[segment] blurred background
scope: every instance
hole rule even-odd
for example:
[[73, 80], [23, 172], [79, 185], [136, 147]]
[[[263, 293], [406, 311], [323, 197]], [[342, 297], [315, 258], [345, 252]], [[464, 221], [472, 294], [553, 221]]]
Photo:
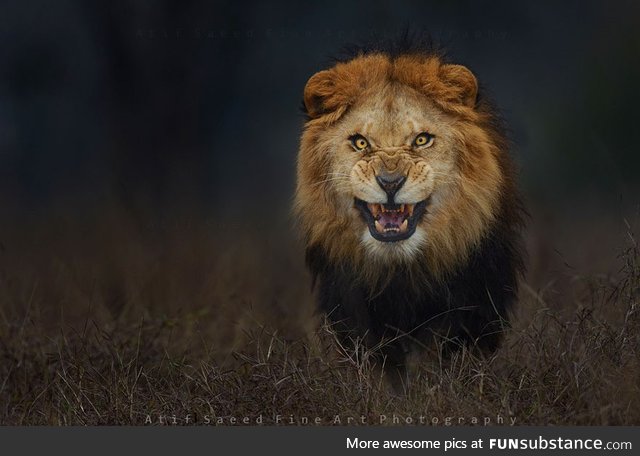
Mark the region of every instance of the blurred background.
[[[531, 261], [530, 282], [536, 288], [565, 275], [615, 272], [617, 258], [638, 218], [640, 128], [637, 113], [640, 102], [640, 3], [634, 1], [566, 2], [384, 1], [262, 2], [128, 1], [4, 1], [0, 7], [0, 249], [5, 269], [3, 294], [29, 297], [30, 280], [38, 284], [43, 300], [52, 299], [52, 289], [42, 284], [50, 279], [66, 297], [71, 282], [90, 295], [97, 280], [111, 308], [122, 308], [135, 292], [123, 282], [136, 280], [131, 251], [143, 250], [137, 271], [149, 274], [159, 262], [168, 271], [147, 288], [149, 303], [167, 299], [169, 276], [185, 275], [176, 290], [199, 289], [215, 268], [237, 267], [236, 279], [274, 283], [266, 270], [286, 271], [285, 284], [302, 269], [302, 249], [292, 248], [289, 211], [295, 178], [295, 160], [303, 118], [300, 109], [303, 88], [310, 75], [326, 67], [346, 44], [399, 35], [406, 28], [433, 36], [455, 62], [471, 67], [508, 122], [524, 193], [532, 216], [528, 231]], [[20, 291], [8, 291], [22, 264]], [[163, 236], [170, 230], [179, 241], [169, 243]], [[221, 254], [229, 245], [244, 251]], [[210, 251], [201, 246], [214, 242]]]

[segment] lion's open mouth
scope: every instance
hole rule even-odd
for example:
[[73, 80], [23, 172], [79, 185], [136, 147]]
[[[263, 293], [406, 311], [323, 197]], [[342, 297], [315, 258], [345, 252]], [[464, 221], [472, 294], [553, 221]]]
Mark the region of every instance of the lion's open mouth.
[[360, 211], [368, 225], [371, 234], [376, 240], [384, 242], [393, 242], [403, 240], [412, 236], [420, 219], [425, 213], [428, 201], [426, 200], [413, 204], [392, 204], [368, 203], [355, 197], [355, 205]]

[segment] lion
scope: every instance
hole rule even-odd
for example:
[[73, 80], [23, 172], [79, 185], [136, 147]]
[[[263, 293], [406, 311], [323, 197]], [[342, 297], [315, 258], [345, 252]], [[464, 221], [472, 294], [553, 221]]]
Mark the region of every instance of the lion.
[[360, 340], [380, 357], [386, 374], [397, 372], [404, 383], [407, 378], [407, 355], [439, 341], [446, 347], [473, 346], [485, 351], [495, 350], [508, 323], [510, 309], [516, 300], [518, 283], [524, 267], [521, 229], [526, 214], [517, 188], [515, 168], [501, 122], [490, 102], [480, 95], [476, 76], [465, 66], [447, 62], [440, 52], [425, 48], [410, 48], [398, 51], [370, 47], [311, 76], [304, 89], [303, 106], [306, 117], [299, 148], [294, 209], [305, 241], [307, 266], [311, 271], [320, 306], [344, 340]]

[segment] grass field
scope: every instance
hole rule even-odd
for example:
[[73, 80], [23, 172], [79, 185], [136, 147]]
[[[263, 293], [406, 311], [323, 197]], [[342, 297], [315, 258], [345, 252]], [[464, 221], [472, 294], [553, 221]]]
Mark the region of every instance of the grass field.
[[[412, 361], [411, 386], [406, 395], [392, 395], [365, 351], [342, 351], [322, 317], [315, 314], [300, 245], [292, 242], [285, 225], [262, 231], [247, 223], [191, 220], [187, 217], [173, 217], [158, 227], [135, 222], [116, 210], [98, 217], [20, 216], [0, 229], [0, 423], [6, 425], [233, 424], [242, 421], [285, 424], [445, 424], [640, 424], [640, 267], [638, 246], [631, 228], [602, 236], [602, 226], [580, 232], [555, 233], [550, 248], [538, 239], [531, 242], [531, 268], [522, 288], [520, 302], [500, 350], [486, 359], [464, 350], [444, 360], [435, 348]], [[564, 241], [583, 264], [578, 268], [553, 250]], [[611, 259], [606, 267], [588, 259], [587, 251]]]

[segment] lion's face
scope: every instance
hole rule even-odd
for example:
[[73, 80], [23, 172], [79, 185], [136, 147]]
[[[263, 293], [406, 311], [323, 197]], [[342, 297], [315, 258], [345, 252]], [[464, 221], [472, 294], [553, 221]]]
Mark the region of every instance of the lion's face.
[[430, 93], [414, 80], [419, 76], [435, 78], [444, 74], [443, 65], [432, 60], [394, 62], [383, 56], [371, 56], [358, 59], [313, 76], [305, 88], [305, 102], [311, 118], [303, 135], [298, 168], [297, 206], [305, 224], [309, 243], [321, 245], [337, 258], [367, 258], [386, 263], [409, 262], [429, 255], [434, 268], [452, 264], [464, 256], [492, 218], [501, 180], [496, 148], [490, 137], [481, 127], [474, 109], [476, 89], [474, 76], [462, 67], [451, 65], [458, 73], [458, 81], [447, 92], [447, 80], [439, 88], [433, 80], [419, 80], [434, 88]]
[[422, 95], [408, 87], [397, 84], [389, 84], [383, 86], [354, 106], [334, 128], [331, 150], [333, 155], [328, 176], [336, 184], [331, 187], [337, 202], [354, 227], [360, 227], [360, 238], [363, 246], [373, 254], [402, 255], [414, 255], [425, 241], [429, 228], [429, 211], [437, 202], [437, 194], [446, 192], [455, 173], [456, 155], [448, 120]]

